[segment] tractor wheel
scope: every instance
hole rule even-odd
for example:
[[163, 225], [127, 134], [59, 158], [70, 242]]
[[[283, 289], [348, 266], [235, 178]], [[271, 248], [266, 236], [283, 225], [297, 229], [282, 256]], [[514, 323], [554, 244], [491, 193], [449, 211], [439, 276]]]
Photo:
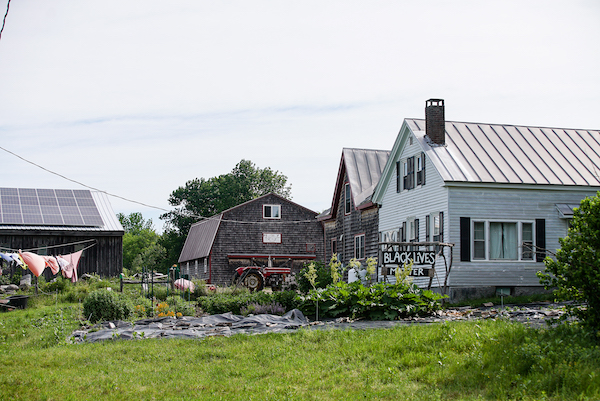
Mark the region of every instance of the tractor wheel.
[[249, 272], [244, 280], [244, 285], [252, 292], [256, 291], [260, 291], [262, 290], [264, 286], [264, 282], [262, 276], [257, 272]]

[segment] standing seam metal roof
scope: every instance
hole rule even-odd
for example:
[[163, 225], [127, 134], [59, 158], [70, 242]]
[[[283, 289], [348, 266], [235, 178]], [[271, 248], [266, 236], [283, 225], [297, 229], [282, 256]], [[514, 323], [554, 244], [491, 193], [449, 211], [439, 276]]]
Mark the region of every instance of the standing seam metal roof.
[[380, 178], [389, 157], [391, 151], [377, 150], [355, 149], [344, 148], [342, 155], [351, 189], [353, 202], [356, 207], [370, 198]]
[[425, 135], [425, 119], [406, 119], [405, 122], [416, 137], [427, 155], [436, 167], [444, 181], [490, 183], [529, 184], [577, 186], [600, 186], [600, 130], [583, 130], [457, 122], [446, 121], [446, 145], [433, 145]]
[[191, 226], [178, 261], [180, 263], [206, 257], [210, 255], [212, 246], [223, 216], [223, 214], [220, 214], [196, 223]]

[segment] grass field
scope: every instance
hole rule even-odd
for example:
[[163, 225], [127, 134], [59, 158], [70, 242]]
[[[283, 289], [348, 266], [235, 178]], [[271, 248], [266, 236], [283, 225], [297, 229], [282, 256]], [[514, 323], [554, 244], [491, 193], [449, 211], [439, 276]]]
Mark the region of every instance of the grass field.
[[78, 325], [81, 307], [76, 304], [55, 304], [35, 302], [30, 309], [0, 314], [0, 400], [121, 400], [125, 399], [160, 400], [198, 399], [215, 400], [340, 400], [345, 399], [422, 400], [578, 400], [600, 400], [600, 350], [593, 340], [578, 328], [530, 329], [519, 324], [501, 321], [462, 322], [361, 331], [315, 331], [303, 329], [294, 334], [239, 335], [228, 338], [216, 337], [200, 340], [151, 340], [113, 341], [91, 344], [68, 344], [65, 339]]

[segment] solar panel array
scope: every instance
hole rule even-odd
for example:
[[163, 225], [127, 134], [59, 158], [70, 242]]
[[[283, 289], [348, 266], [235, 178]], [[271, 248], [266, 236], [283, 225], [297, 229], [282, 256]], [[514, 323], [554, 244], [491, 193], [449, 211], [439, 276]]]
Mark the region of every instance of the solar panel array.
[[0, 188], [0, 224], [11, 225], [40, 225], [63, 226], [103, 226], [104, 224], [90, 191], [86, 190], [23, 189], [19, 188]]

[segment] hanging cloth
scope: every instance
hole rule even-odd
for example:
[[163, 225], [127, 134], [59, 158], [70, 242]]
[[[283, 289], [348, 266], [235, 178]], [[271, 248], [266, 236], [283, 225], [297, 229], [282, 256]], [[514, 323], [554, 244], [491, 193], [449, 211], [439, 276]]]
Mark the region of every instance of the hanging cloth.
[[24, 269], [27, 269], [28, 267], [27, 265], [19, 253], [10, 253], [12, 254], [8, 254], [16, 264]]
[[54, 256], [42, 256], [45, 261], [45, 265], [51, 269], [53, 275], [55, 275], [60, 271], [60, 267], [57, 260]]
[[0, 251], [0, 258], [1, 258], [10, 264], [15, 261], [13, 259], [9, 254], [1, 253]]
[[45, 261], [43, 257], [39, 255], [29, 252], [19, 252], [19, 254], [25, 263], [36, 277], [40, 276], [45, 268]]
[[77, 274], [77, 270], [78, 264], [82, 254], [83, 250], [67, 255], [58, 255], [57, 260], [62, 270], [63, 277], [70, 278], [72, 282], [77, 282], [78, 279]]

